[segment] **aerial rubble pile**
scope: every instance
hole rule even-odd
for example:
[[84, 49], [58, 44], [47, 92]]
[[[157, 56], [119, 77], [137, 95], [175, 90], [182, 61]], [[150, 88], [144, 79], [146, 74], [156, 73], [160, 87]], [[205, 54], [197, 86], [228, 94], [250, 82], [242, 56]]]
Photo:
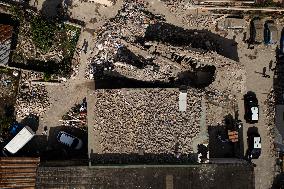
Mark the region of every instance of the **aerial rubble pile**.
[[267, 128], [269, 132], [269, 139], [270, 145], [271, 145], [269, 149], [271, 149], [270, 153], [273, 157], [275, 154], [276, 150], [274, 145], [275, 139], [275, 94], [273, 90], [271, 90], [267, 97], [266, 101], [265, 102], [265, 107], [264, 111], [266, 115], [265, 121], [266, 123]]
[[206, 103], [206, 121], [207, 125], [213, 126], [217, 126], [223, 123], [224, 117], [224, 116], [229, 115], [229, 114], [234, 115], [235, 112], [237, 107], [237, 101], [235, 96], [231, 94], [227, 91], [223, 91], [221, 92], [211, 88], [206, 90], [209, 90], [205, 92], [206, 96], [205, 95]]
[[210, 90], [216, 89], [219, 91], [224, 91], [224, 93], [229, 94], [243, 93], [245, 90], [245, 84], [246, 76], [245, 69], [243, 65], [230, 59], [224, 57], [220, 55], [215, 52], [200, 52], [192, 50], [177, 48], [179, 47], [171, 47], [169, 46], [167, 50], [163, 52], [163, 51], [159, 49], [167, 48], [163, 45], [159, 44], [157, 50], [161, 55], [161, 56], [171, 58], [172, 62], [176, 62], [180, 64], [184, 69], [189, 70], [193, 68], [203, 67], [207, 65], [211, 65], [216, 67], [215, 76], [215, 80], [210, 86]]
[[50, 105], [47, 91], [44, 85], [42, 84], [32, 84], [31, 80], [36, 80], [40, 78], [42, 78], [42, 73], [32, 72], [23, 72], [21, 77], [22, 81], [21, 81], [19, 89], [19, 93], [17, 97], [16, 106], [16, 113], [18, 118], [22, 119], [31, 114], [41, 117], [39, 116], [43, 115], [46, 110], [49, 106]]
[[84, 98], [81, 104], [77, 104], [73, 107], [72, 107], [70, 111], [69, 111], [63, 116], [61, 122], [62, 120], [62, 125], [67, 126], [69, 126], [79, 128], [85, 130], [87, 129], [87, 103], [86, 98]]
[[[187, 154], [192, 152], [192, 138], [196, 136], [199, 132], [199, 125], [201, 113], [201, 100], [204, 93], [200, 90], [193, 89], [188, 91], [187, 112], [180, 112], [178, 108], [178, 99], [179, 91], [175, 89], [145, 89], [133, 90], [124, 89], [120, 90], [96, 90], [97, 100], [95, 109], [96, 113], [96, 123], [93, 129], [99, 133], [103, 153], [137, 153], [140, 149], [147, 153], [181, 153]], [[178, 144], [178, 147], [174, 147]]]
[[14, 81], [17, 80], [19, 73], [19, 72], [15, 70], [14, 69], [13, 74], [8, 74], [4, 72], [5, 73], [0, 73], [0, 99], [4, 99], [8, 97], [10, 98], [14, 98], [16, 94], [18, 85], [16, 85], [18, 84]]
[[[100, 76], [103, 72], [113, 70], [114, 68], [113, 64], [115, 61], [115, 57], [117, 54], [119, 49], [124, 47], [121, 41], [122, 39], [130, 43], [134, 43], [138, 37], [143, 37], [147, 27], [152, 24], [161, 19], [161, 18], [154, 15], [146, 10], [143, 3], [139, 2], [126, 1], [121, 9], [116, 16], [108, 22], [97, 31], [97, 38], [99, 39], [95, 48], [94, 52], [96, 52], [95, 56], [89, 60], [93, 66], [91, 69], [90, 73], [94, 72], [95, 74]], [[88, 78], [92, 77], [88, 72], [86, 75]]]
[[218, 17], [219, 16], [209, 15], [204, 15], [200, 14], [202, 15], [187, 15], [180, 18], [182, 19], [184, 24], [190, 27], [197, 28], [213, 28], [216, 23], [216, 21], [215, 21]]
[[189, 12], [193, 9], [188, 9], [189, 7], [194, 6], [195, 6], [195, 4], [194, 0], [184, 1], [180, 1], [166, 0], [168, 1], [164, 1], [164, 3], [175, 16], [180, 19], [185, 26], [193, 28], [203, 28], [201, 29], [208, 28], [213, 28], [216, 23], [216, 19], [220, 17], [219, 15], [206, 14], [198, 13], [195, 10], [190, 13]]
[[[221, 48], [215, 34], [208, 35], [208, 31], [188, 30], [166, 23], [163, 17], [159, 15], [155, 15], [148, 11], [145, 3], [141, 3], [126, 1], [121, 9], [116, 16], [100, 28], [96, 33], [98, 39], [96, 46], [93, 51], [93, 57], [89, 59], [90, 63], [90, 67], [86, 72], [85, 76], [90, 79], [100, 80], [105, 77], [123, 77], [142, 81], [153, 82], [157, 81], [169, 83], [174, 80], [177, 80], [180, 73], [192, 69], [192, 64], [196, 68], [202, 67], [208, 65], [214, 65], [216, 68], [216, 75], [214, 88], [221, 90], [237, 89], [232, 92], [244, 91], [243, 87], [238, 85], [244, 83], [244, 69], [241, 65], [222, 56], [217, 53]], [[169, 40], [173, 38], [179, 38], [175, 42]], [[228, 82], [228, 84], [220, 83], [224, 81]], [[182, 44], [170, 44], [173, 43], [178, 43]]]

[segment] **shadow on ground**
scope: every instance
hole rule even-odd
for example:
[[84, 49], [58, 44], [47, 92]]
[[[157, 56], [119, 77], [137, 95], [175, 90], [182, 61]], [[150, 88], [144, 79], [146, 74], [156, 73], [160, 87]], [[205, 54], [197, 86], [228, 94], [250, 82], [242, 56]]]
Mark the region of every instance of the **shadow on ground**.
[[[87, 141], [88, 143], [87, 136], [87, 132], [77, 128], [65, 126], [57, 126], [59, 127], [54, 127], [50, 128], [49, 132], [48, 143], [48, 149], [44, 158], [49, 159], [57, 160], [58, 159], [62, 159], [83, 158], [87, 158]], [[58, 143], [57, 136], [59, 132], [60, 131], [64, 131], [82, 140], [83, 142], [83, 146], [80, 150], [76, 150], [72, 149], [65, 145], [59, 142]]]
[[48, 142], [47, 141], [47, 136], [43, 135], [35, 135], [32, 139], [32, 140], [27, 143], [24, 147], [17, 152], [16, 156], [36, 157], [41, 157], [44, 152], [46, 151]]
[[213, 33], [207, 30], [192, 30], [186, 29], [173, 25], [166, 23], [158, 23], [149, 25], [145, 33], [145, 37], [141, 39], [141, 38], [137, 39], [138, 42], [155, 41], [170, 44], [174, 46], [179, 46], [188, 47], [205, 50], [206, 51], [214, 51], [223, 56], [231, 59], [236, 61], [240, 61], [239, 60], [237, 49], [237, 44], [235, 40], [229, 39]]
[[272, 189], [283, 189], [284, 187], [284, 174], [282, 173], [278, 174], [274, 179], [273, 184], [271, 188]]
[[23, 125], [28, 126], [35, 132], [38, 130], [39, 124], [39, 117], [33, 114], [31, 114], [29, 115], [23, 119], [20, 123]]
[[197, 154], [181, 154], [177, 156], [178, 155], [172, 154], [158, 154], [148, 153], [142, 154], [134, 153], [130, 154], [120, 153], [113, 153], [97, 154], [91, 153], [90, 156], [92, 165], [113, 165], [134, 164], [145, 164], [149, 165], [162, 164], [196, 164], [197, 162]]
[[41, 12], [44, 16], [54, 18], [52, 17], [60, 16], [62, 12], [61, 13], [62, 9], [62, 4], [63, 0], [45, 0], [42, 5], [42, 7]]
[[[237, 125], [241, 123], [236, 123], [236, 120], [233, 119], [232, 115], [228, 115], [224, 117], [225, 121], [224, 120], [225, 124], [223, 125], [210, 126], [208, 127], [209, 139], [209, 154], [210, 158], [243, 158], [243, 137], [242, 133], [243, 131], [243, 127], [237, 127], [239, 126]], [[230, 142], [228, 134], [228, 130], [234, 130], [238, 132], [238, 142]]]
[[94, 73], [95, 83], [96, 89], [109, 89], [132, 88], [179, 88], [182, 86], [188, 86], [198, 88], [203, 88], [209, 86], [215, 79], [215, 72], [216, 68], [213, 66], [204, 66], [206, 67], [199, 68], [193, 71], [186, 71], [179, 74], [177, 78], [169, 78], [169, 82], [161, 81], [144, 81], [126, 77], [121, 75], [121, 74], [114, 71], [110, 71], [106, 72], [104, 71], [104, 67], [95, 67], [96, 72]]

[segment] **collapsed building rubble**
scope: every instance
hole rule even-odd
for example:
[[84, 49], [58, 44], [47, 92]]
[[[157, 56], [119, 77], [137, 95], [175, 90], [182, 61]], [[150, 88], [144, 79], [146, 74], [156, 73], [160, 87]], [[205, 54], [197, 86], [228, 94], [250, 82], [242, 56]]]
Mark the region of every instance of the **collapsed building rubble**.
[[[188, 112], [179, 112], [177, 99], [179, 94], [178, 90], [170, 89], [143, 89], [139, 90], [124, 89], [120, 90], [100, 90], [96, 91], [97, 99], [95, 110], [97, 119], [94, 129], [100, 133], [101, 141], [102, 153], [137, 153], [140, 148], [147, 153], [172, 153], [176, 150], [180, 153], [190, 153], [192, 149], [191, 145], [193, 137], [197, 135], [199, 131], [199, 122], [201, 110], [200, 107], [202, 93], [195, 90], [189, 91]], [[177, 142], [180, 149], [174, 149]]]
[[41, 117], [39, 116], [43, 115], [46, 110], [49, 106], [50, 105], [48, 97], [48, 94], [44, 84], [40, 84], [32, 83], [32, 80], [38, 80], [42, 78], [43, 77], [43, 73], [38, 72], [26, 71], [22, 71], [20, 87], [19, 88], [19, 93], [17, 97], [16, 106], [16, 112], [17, 118], [22, 119], [26, 117], [27, 115], [31, 114]]
[[86, 98], [84, 98], [81, 104], [75, 104], [66, 114], [62, 116], [62, 120], [60, 120], [64, 126], [69, 126], [79, 128], [85, 130], [87, 129], [87, 103]]
[[[97, 80], [101, 79], [105, 76], [118, 77], [124, 77], [140, 81], [155, 82], [157, 81], [169, 83], [174, 81], [176, 87], [185, 83], [180, 81], [179, 77], [182, 73], [190, 71], [194, 74], [199, 70], [204, 70], [207, 65], [216, 67], [215, 72], [210, 80], [218, 79], [215, 83], [220, 83], [223, 72], [230, 73], [230, 76], [226, 75], [225, 77], [233, 77], [234, 85], [238, 85], [237, 82], [243, 83], [244, 77], [243, 66], [219, 54], [223, 54], [222, 39], [227, 43], [231, 43], [231, 41], [205, 30], [188, 30], [166, 23], [164, 18], [156, 15], [148, 11], [145, 4], [139, 3], [134, 3], [126, 1], [123, 7], [116, 16], [99, 29], [96, 33], [97, 41], [96, 47], [93, 51], [93, 57], [89, 59], [91, 65], [85, 76]], [[230, 90], [230, 84], [228, 84], [224, 90]], [[244, 90], [239, 87], [239, 91]], [[207, 85], [212, 84], [208, 81]]]
[[[141, 150], [147, 153], [154, 153], [158, 154], [162, 153], [177, 154], [175, 153], [187, 154], [192, 153], [193, 148], [192, 145], [193, 140], [199, 133], [202, 116], [201, 100], [205, 99], [207, 108], [211, 104], [215, 104], [219, 107], [234, 107], [233, 97], [217, 91], [207, 91], [203, 89], [194, 89], [192, 88], [187, 90], [186, 111], [180, 111], [179, 106], [179, 89], [126, 89], [104, 90], [98, 90], [95, 92], [97, 100], [95, 107], [96, 116], [96, 123], [94, 127], [95, 132], [98, 132], [99, 140], [102, 153], [137, 153]], [[209, 108], [207, 113], [209, 116], [207, 121], [213, 121], [217, 120], [214, 116], [214, 110]], [[233, 113], [232, 109], [225, 113]]]
[[[126, 1], [123, 8], [119, 11], [118, 15], [109, 21], [96, 32], [97, 41], [92, 56], [89, 60], [91, 69], [85, 74], [87, 78], [95, 79], [97, 89], [95, 93], [97, 100], [95, 108], [96, 123], [93, 130], [99, 133], [95, 136], [100, 136], [99, 142], [103, 153], [136, 153], [142, 150], [146, 153], [176, 153], [187, 154], [193, 152], [192, 141], [199, 134], [201, 117], [206, 126], [213, 124], [220, 124], [226, 114], [233, 114], [236, 106], [235, 94], [245, 91], [244, 84], [246, 78], [243, 65], [234, 60], [223, 56], [222, 42], [223, 38], [208, 31], [188, 30], [166, 23], [163, 16], [156, 16], [147, 10], [144, 4], [138, 3], [133, 3]], [[182, 113], [178, 109], [178, 89], [187, 85], [187, 111]], [[206, 100], [207, 117], [201, 116], [201, 103], [202, 98]], [[126, 85], [122, 87], [115, 82], [123, 77], [122, 83], [134, 81], [137, 85]], [[100, 82], [105, 79], [112, 87], [100, 88]], [[224, 39], [230, 46], [232, 41]], [[220, 113], [215, 115], [216, 106]], [[112, 80], [106, 80], [109, 76]], [[139, 82], [146, 84], [141, 86]]]

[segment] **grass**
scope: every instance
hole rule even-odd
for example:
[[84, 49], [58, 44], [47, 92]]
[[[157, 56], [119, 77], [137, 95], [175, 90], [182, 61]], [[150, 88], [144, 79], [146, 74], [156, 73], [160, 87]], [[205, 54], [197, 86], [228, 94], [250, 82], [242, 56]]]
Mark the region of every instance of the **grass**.
[[[81, 28], [68, 24], [58, 22], [57, 20], [49, 20], [35, 13], [34, 14], [25, 12], [29, 16], [23, 17], [23, 22], [21, 25], [22, 27], [20, 31], [24, 30], [25, 31], [24, 26], [27, 26], [29, 31], [27, 32], [20, 32], [21, 38], [30, 38], [36, 47], [36, 51], [43, 55], [50, 53], [51, 51], [55, 51], [59, 52], [62, 58], [58, 60], [52, 59], [48, 59], [45, 61], [39, 58], [41, 56], [35, 55], [27, 55], [21, 52], [23, 51], [20, 46], [16, 51], [13, 52], [12, 58], [12, 62], [27, 69], [43, 72], [45, 73], [44, 81], [50, 81], [51, 74], [57, 74], [66, 77], [70, 77], [72, 70], [72, 61], [73, 57], [80, 34]], [[11, 11], [16, 14], [20, 10], [14, 9]]]
[[48, 52], [48, 51], [52, 46], [54, 41], [54, 37], [57, 30], [57, 27], [55, 23], [47, 20], [40, 16], [36, 16], [32, 19], [31, 24], [31, 32], [33, 41], [37, 47], [44, 51], [44, 52]]

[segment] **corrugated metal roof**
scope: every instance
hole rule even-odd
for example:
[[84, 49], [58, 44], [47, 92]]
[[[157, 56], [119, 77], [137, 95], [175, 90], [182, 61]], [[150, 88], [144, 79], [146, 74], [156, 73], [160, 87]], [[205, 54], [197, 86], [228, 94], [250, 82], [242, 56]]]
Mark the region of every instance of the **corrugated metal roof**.
[[0, 64], [2, 64], [6, 65], [8, 63], [9, 59], [10, 52], [12, 39], [13, 27], [14, 26], [0, 24]]
[[37, 170], [40, 160], [39, 158], [19, 157], [1, 157], [0, 160], [0, 187], [1, 189], [10, 188], [23, 188], [28, 189], [35, 188], [36, 178], [36, 174]]
[[1, 43], [11, 38], [12, 36], [13, 27], [9, 25], [6, 25], [0, 24], [0, 41]]

